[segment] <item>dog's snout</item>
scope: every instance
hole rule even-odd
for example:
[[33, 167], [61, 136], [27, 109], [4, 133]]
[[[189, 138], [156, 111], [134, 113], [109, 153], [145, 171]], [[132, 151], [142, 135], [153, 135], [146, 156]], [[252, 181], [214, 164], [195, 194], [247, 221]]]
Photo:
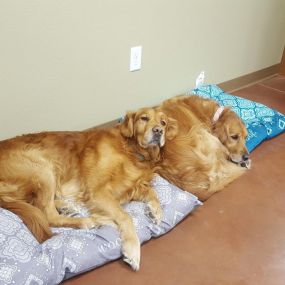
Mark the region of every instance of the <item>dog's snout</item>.
[[163, 134], [163, 131], [160, 127], [156, 126], [155, 127], [154, 126], [152, 130], [154, 134], [161, 135]]
[[243, 161], [247, 161], [249, 159], [249, 155], [248, 154], [244, 154], [242, 157]]

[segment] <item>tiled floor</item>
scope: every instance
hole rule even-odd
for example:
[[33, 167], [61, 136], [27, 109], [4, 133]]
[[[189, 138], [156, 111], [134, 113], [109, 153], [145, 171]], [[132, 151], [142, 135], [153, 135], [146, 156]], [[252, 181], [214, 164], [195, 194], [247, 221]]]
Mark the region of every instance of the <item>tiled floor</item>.
[[279, 111], [280, 112], [285, 113], [285, 77], [278, 75], [271, 78], [261, 82], [248, 87], [232, 93], [241, 97], [249, 97], [253, 100], [264, 104]]

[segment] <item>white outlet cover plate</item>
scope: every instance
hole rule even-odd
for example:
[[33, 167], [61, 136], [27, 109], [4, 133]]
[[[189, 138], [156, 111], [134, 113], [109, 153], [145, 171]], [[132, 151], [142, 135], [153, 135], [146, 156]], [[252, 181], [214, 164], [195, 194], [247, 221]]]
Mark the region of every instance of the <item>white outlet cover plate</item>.
[[196, 88], [204, 84], [205, 76], [205, 72], [203, 71], [202, 70], [196, 79]]
[[142, 51], [142, 46], [131, 47], [130, 60], [130, 71], [135, 71], [141, 69], [141, 65]]

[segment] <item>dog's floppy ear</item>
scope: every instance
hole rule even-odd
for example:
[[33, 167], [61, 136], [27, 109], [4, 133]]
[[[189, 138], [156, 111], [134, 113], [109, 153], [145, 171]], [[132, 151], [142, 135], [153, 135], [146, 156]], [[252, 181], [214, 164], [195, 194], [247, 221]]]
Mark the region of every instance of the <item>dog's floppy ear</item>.
[[226, 106], [223, 111], [220, 115], [220, 116], [216, 122], [214, 122], [213, 127], [213, 132], [219, 139], [223, 144], [227, 141], [229, 134], [229, 127], [228, 123], [229, 115], [231, 111], [230, 107]]
[[125, 137], [131, 138], [134, 134], [134, 121], [135, 113], [133, 112], [127, 112], [127, 114], [125, 116], [124, 120], [121, 124], [120, 126], [120, 130], [121, 134]]
[[176, 120], [172, 118], [168, 118], [168, 122], [166, 130], [166, 134], [165, 135], [167, 140], [171, 140], [175, 138], [177, 136], [178, 132], [178, 124]]
[[213, 131], [214, 135], [219, 138], [219, 139], [223, 144], [227, 141], [229, 133], [229, 126], [226, 124], [222, 124], [221, 122], [217, 122], [214, 126]]

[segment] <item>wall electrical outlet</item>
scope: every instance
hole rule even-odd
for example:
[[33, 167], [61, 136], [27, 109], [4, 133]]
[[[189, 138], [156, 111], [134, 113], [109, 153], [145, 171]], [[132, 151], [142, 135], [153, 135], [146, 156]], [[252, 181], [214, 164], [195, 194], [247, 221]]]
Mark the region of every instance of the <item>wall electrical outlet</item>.
[[204, 84], [205, 76], [205, 72], [203, 71], [201, 71], [196, 80], [196, 88]]
[[130, 60], [130, 71], [136, 71], [141, 69], [141, 65], [142, 51], [142, 46], [131, 47]]

